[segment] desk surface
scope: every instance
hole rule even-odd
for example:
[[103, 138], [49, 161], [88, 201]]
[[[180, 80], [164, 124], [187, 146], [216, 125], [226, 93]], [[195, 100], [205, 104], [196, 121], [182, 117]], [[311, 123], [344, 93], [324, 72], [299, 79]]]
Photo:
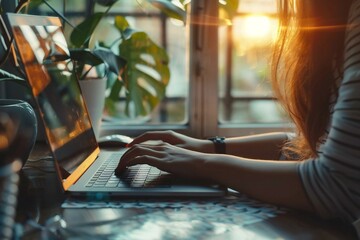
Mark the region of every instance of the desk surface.
[[[42, 145], [36, 147], [21, 174], [21, 181], [18, 201], [17, 222], [23, 223], [29, 219], [34, 223], [45, 226], [49, 229], [66, 222], [66, 228], [58, 228], [64, 238], [92, 236], [105, 237], [113, 237], [117, 239], [329, 239], [357, 239], [354, 231], [349, 227], [335, 221], [325, 221], [311, 215], [287, 209], [280, 208], [248, 199], [241, 196], [229, 197], [225, 199], [146, 199], [142, 200], [124, 199], [118, 199], [91, 205], [86, 201], [74, 201], [67, 199], [60, 189], [53, 167], [52, 159], [43, 156], [48, 151]], [[31, 230], [24, 239], [39, 239], [41, 232], [40, 228]], [[64, 207], [63, 202], [68, 202], [68, 206], [75, 203], [75, 207]], [[56, 216], [60, 216], [62, 220], [53, 221]], [[247, 212], [238, 207], [243, 206]]]

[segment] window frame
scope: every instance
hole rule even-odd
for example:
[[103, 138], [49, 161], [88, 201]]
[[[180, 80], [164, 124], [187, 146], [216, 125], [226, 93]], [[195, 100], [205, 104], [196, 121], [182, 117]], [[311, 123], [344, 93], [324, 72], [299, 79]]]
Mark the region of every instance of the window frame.
[[[193, 0], [190, 7], [187, 22], [188, 45], [187, 62], [189, 63], [187, 76], [189, 77], [189, 96], [187, 100], [188, 110], [188, 122], [184, 124], [141, 125], [117, 126], [113, 124], [104, 123], [102, 127], [102, 134], [119, 133], [134, 136], [141, 134], [146, 131], [172, 130], [195, 137], [202, 138], [206, 138], [212, 136], [224, 136], [228, 137], [278, 131], [293, 131], [293, 126], [289, 123], [278, 123], [220, 124], [218, 117], [219, 106], [218, 89], [219, 85], [218, 80], [218, 68], [214, 66], [214, 62], [218, 62], [218, 29], [217, 24], [213, 24], [218, 15], [218, 1]], [[207, 23], [212, 24], [197, 24], [200, 22]]]

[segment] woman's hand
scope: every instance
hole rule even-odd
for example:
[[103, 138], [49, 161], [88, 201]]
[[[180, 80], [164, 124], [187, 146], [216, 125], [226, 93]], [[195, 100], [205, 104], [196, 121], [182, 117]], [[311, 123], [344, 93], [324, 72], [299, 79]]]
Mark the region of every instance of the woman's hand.
[[[139, 144], [131, 144], [132, 147], [124, 154], [115, 171], [116, 175], [120, 175], [126, 167], [138, 164], [149, 164], [163, 171], [175, 174], [183, 178], [201, 180], [208, 180], [241, 192], [255, 199], [262, 201], [303, 210], [313, 211], [312, 207], [304, 191], [302, 182], [298, 173], [298, 162], [292, 161], [279, 161], [257, 160], [243, 158], [232, 155], [208, 154], [190, 150], [164, 142], [159, 142], [156, 144], [145, 143]], [[182, 135], [178, 138], [171, 138], [165, 139], [170, 135], [164, 135], [164, 139], [180, 145]], [[153, 139], [145, 137], [142, 139]]]
[[190, 150], [207, 153], [214, 153], [214, 146], [212, 142], [208, 140], [202, 140], [186, 136], [175, 132], [170, 130], [166, 131], [161, 131], [147, 132], [134, 139], [128, 146], [131, 147], [137, 144], [143, 143], [147, 141], [161, 140], [162, 141], [178, 147], [183, 148]]
[[173, 173], [186, 178], [192, 178], [202, 179], [206, 178], [205, 170], [203, 167], [207, 154], [202, 153], [182, 148], [163, 142], [155, 145], [151, 144], [135, 144], [123, 155], [115, 172], [117, 175], [122, 173], [127, 166], [132, 166], [138, 164], [148, 164], [166, 172]]

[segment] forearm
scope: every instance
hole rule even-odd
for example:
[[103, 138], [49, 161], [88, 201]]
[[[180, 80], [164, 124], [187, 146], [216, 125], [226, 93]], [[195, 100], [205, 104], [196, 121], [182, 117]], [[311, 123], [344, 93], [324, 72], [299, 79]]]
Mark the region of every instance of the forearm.
[[305, 194], [300, 177], [297, 171], [297, 162], [289, 161], [265, 161], [261, 160], [255, 161], [249, 159], [239, 158], [233, 156], [219, 155], [208, 155], [204, 164], [205, 177], [245, 194], [255, 199], [262, 201], [293, 208], [310, 211], [312, 210], [310, 203]]
[[242, 137], [232, 138], [228, 138], [225, 140], [226, 146], [226, 153], [231, 155], [240, 156], [245, 158], [258, 159], [279, 159], [281, 154], [281, 150], [283, 145], [287, 139], [287, 134], [282, 132], [275, 132], [273, 133], [261, 134]]

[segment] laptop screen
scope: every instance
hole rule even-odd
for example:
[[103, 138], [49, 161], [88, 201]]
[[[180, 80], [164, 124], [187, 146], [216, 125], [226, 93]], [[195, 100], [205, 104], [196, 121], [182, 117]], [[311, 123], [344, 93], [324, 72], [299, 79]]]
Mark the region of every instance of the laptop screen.
[[8, 16], [16, 44], [17, 50], [20, 57], [34, 98], [40, 113], [40, 116], [44, 124], [46, 134], [49, 145], [57, 162], [58, 166], [61, 170], [61, 177], [63, 181], [80, 166], [79, 165], [98, 148], [97, 144], [76, 76], [73, 72], [73, 67], [68, 48], [59, 19], [55, 17], [9, 14]]

